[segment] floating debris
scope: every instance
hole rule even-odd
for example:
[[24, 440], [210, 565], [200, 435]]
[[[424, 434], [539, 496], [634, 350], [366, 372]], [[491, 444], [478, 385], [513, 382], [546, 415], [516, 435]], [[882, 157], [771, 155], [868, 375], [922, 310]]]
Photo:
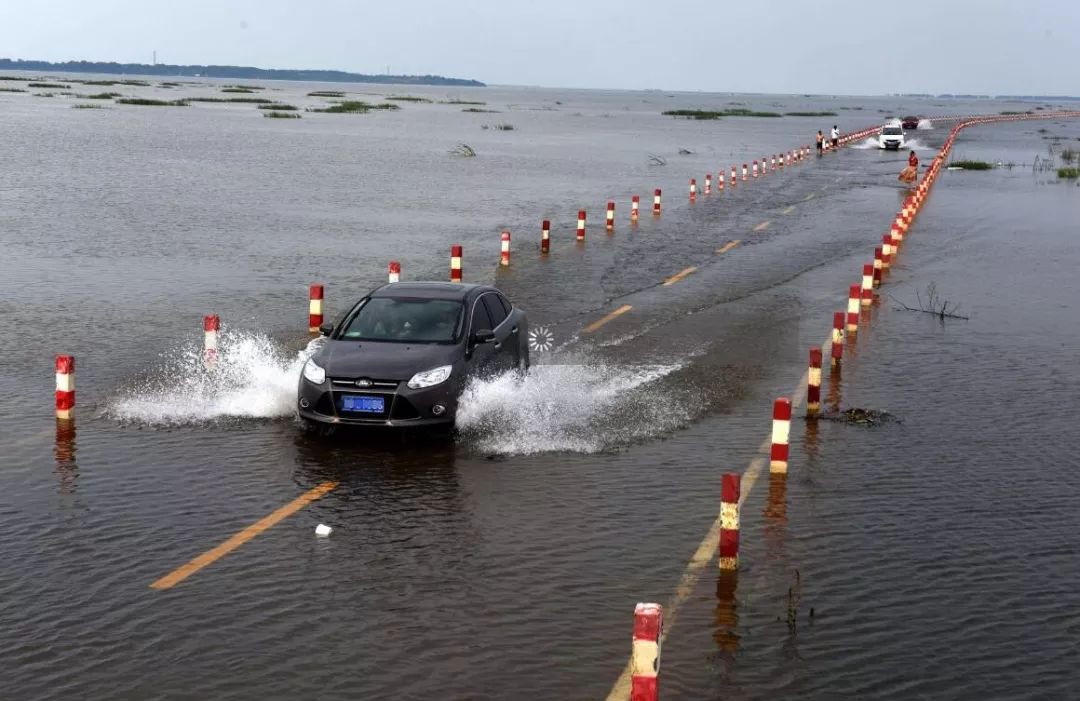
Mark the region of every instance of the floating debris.
[[900, 418], [886, 411], [860, 408], [850, 408], [845, 410], [825, 413], [816, 418], [825, 420], [864, 426], [876, 426], [886, 423], [903, 423]]

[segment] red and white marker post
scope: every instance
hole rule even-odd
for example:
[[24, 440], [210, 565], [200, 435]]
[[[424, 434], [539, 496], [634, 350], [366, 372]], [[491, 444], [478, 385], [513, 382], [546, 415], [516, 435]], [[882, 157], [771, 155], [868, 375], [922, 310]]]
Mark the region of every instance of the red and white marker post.
[[663, 607], [655, 603], [638, 603], [635, 608], [632, 644], [630, 701], [659, 701], [658, 680], [661, 657], [661, 643], [663, 632]]
[[873, 264], [864, 264], [862, 273], [861, 290], [861, 297], [860, 302], [861, 306], [865, 308], [871, 306], [873, 301], [873, 278], [874, 268]]
[[606, 229], [609, 233], [614, 230], [615, 222], [615, 205], [614, 201], [607, 201], [606, 218]]
[[55, 359], [55, 407], [56, 419], [67, 421], [73, 419], [75, 404], [75, 361], [72, 355], [57, 355]]
[[312, 284], [309, 288], [309, 332], [313, 333], [317, 333], [323, 322], [323, 314], [324, 286], [320, 284]]
[[550, 247], [550, 221], [546, 219], [542, 221], [540, 250], [543, 255], [549, 253]]
[[849, 286], [849, 294], [847, 310], [847, 320], [846, 329], [849, 334], [853, 335], [857, 334], [858, 328], [860, 304], [861, 293], [859, 284], [854, 284]]
[[462, 282], [462, 277], [463, 249], [462, 245], [452, 245], [450, 256], [450, 280], [453, 282]]
[[705, 181], [704, 192], [705, 195], [710, 195], [712, 191], [712, 177], [711, 173], [707, 173], [705, 177]]
[[738, 567], [739, 533], [740, 526], [739, 509], [739, 502], [741, 494], [741, 475], [732, 473], [723, 474], [722, 483], [721, 524], [718, 559], [719, 569], [726, 571], [735, 571]]
[[638, 222], [639, 217], [640, 201], [640, 197], [637, 195], [633, 195], [631, 203], [631, 222], [634, 223]]
[[653, 205], [653, 215], [658, 217], [661, 213], [661, 200], [662, 192], [660, 188], [656, 188], [654, 192]]
[[752, 178], [758, 178], [758, 161], [753, 159], [752, 164]]
[[834, 368], [839, 367], [842, 359], [843, 349], [843, 339], [844, 317], [843, 312], [834, 312], [831, 342], [831, 366]]
[[807, 386], [807, 417], [816, 417], [820, 411], [820, 399], [822, 372], [822, 349], [818, 347], [809, 349], [808, 385]]
[[884, 270], [888, 270], [891, 266], [892, 258], [892, 253], [891, 236], [887, 234], [882, 236], [882, 265]]
[[745, 162], [742, 166], [742, 179], [744, 182], [747, 181], [748, 177], [748, 166]]
[[692, 202], [696, 200], [697, 188], [697, 183], [695, 178], [691, 178], [689, 182], [689, 200]]
[[717, 187], [717, 191], [721, 193], [724, 189], [724, 173], [722, 168], [718, 170], [716, 181]]
[[791, 416], [791, 401], [786, 398], [779, 398], [774, 401], [772, 428], [772, 441], [770, 453], [770, 473], [777, 474], [787, 473], [789, 454], [789, 443]]
[[500, 266], [510, 266], [510, 257], [511, 235], [509, 231], [501, 231], [501, 245]]
[[218, 346], [218, 335], [220, 328], [220, 319], [218, 315], [214, 314], [204, 316], [203, 322], [204, 330], [204, 346], [203, 357], [204, 365], [211, 367], [216, 364], [219, 357]]
[[873, 285], [875, 288], [880, 287], [882, 281], [883, 261], [883, 252], [881, 247], [875, 247], [874, 251], [873, 274]]
[[579, 210], [577, 219], [576, 238], [579, 241], [585, 241], [586, 225], [586, 210]]
[[401, 269], [401, 265], [399, 261], [390, 261], [388, 264], [388, 283], [396, 283], [400, 281]]
[[737, 184], [737, 168], [734, 164], [731, 168], [730, 181], [730, 185], [734, 188]]

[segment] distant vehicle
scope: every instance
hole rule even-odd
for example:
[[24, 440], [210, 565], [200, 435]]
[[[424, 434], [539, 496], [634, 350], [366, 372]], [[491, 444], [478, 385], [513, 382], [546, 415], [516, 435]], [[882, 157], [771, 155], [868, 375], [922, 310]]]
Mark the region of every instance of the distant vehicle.
[[403, 282], [384, 285], [357, 302], [337, 324], [326, 323], [320, 329], [327, 342], [306, 362], [299, 381], [298, 413], [307, 427], [325, 435], [339, 425], [376, 425], [398, 427], [453, 426], [459, 397], [470, 377], [499, 375], [515, 370], [527, 372], [529, 365], [528, 329], [526, 313], [491, 286], [436, 282]]
[[907, 116], [902, 119], [901, 125], [903, 129], [908, 130], [913, 130], [917, 129], [920, 121], [920, 118], [917, 116]]
[[905, 139], [903, 127], [899, 124], [887, 124], [881, 128], [879, 135], [879, 147], [883, 149], [892, 150], [898, 150], [904, 146]]

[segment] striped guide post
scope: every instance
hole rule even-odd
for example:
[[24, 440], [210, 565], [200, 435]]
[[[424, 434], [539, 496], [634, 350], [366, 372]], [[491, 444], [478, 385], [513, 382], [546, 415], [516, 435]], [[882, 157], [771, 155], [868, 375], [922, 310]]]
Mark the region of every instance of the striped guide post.
[[752, 164], [752, 178], [758, 178], [758, 161], [753, 159]]
[[790, 427], [791, 419], [791, 401], [786, 398], [779, 398], [774, 401], [772, 428], [772, 442], [770, 452], [770, 473], [779, 474], [786, 473], [788, 468]]
[[872, 305], [873, 297], [873, 278], [874, 268], [873, 264], [863, 264], [861, 287], [861, 298], [860, 302], [862, 307], [868, 307]]
[[462, 282], [462, 277], [463, 249], [462, 245], [451, 245], [450, 272], [450, 280], [453, 282]]
[[882, 265], [884, 270], [888, 270], [891, 266], [893, 252], [891, 242], [892, 240], [890, 235], [887, 234], [882, 236]]
[[761, 160], [761, 175], [766, 175], [769, 171], [768, 164], [768, 160], [767, 156], [763, 156]]
[[656, 188], [654, 192], [653, 205], [653, 215], [658, 216], [661, 214], [661, 198], [662, 192], [660, 188]]
[[550, 220], [542, 220], [542, 222], [540, 250], [542, 254], [548, 254], [550, 249]]
[[748, 166], [745, 162], [743, 165], [742, 163], [742, 179], [744, 182], [747, 181], [748, 177]]
[[614, 230], [615, 222], [615, 205], [614, 201], [607, 201], [606, 218], [606, 230], [610, 232]]
[[710, 195], [712, 191], [712, 176], [710, 172], [705, 175], [704, 195]]
[[904, 234], [906, 228], [895, 222], [891, 226], [890, 233], [894, 241], [894, 247], [898, 247], [903, 240]]
[[741, 475], [732, 473], [723, 474], [722, 483], [721, 526], [719, 544], [718, 564], [721, 570], [736, 570], [738, 566], [739, 534], [740, 525], [739, 512], [739, 502], [741, 494]]
[[585, 241], [586, 225], [586, 211], [582, 209], [578, 213], [576, 232], [576, 239], [579, 241]]
[[691, 178], [689, 182], [689, 200], [692, 202], [696, 200], [697, 188], [697, 183], [695, 178]]
[[725, 180], [723, 170], [722, 168], [718, 170], [716, 181], [717, 181], [717, 191], [721, 193], [724, 189], [724, 182]]
[[731, 168], [730, 181], [730, 185], [734, 188], [737, 184], [737, 167], [733, 164]]
[[390, 261], [388, 264], [388, 283], [396, 283], [400, 281], [401, 265], [399, 261]]
[[320, 284], [313, 284], [309, 286], [309, 332], [314, 333], [318, 332], [323, 322], [323, 312], [324, 286]]
[[849, 294], [847, 310], [847, 322], [846, 329], [849, 334], [854, 335], [858, 332], [858, 327], [861, 293], [859, 284], [854, 284], [849, 286]]
[[819, 347], [809, 349], [809, 359], [807, 393], [807, 417], [816, 417], [820, 411], [820, 393], [822, 373], [822, 349]]
[[631, 672], [631, 686], [630, 701], [658, 701], [658, 679], [661, 657], [661, 641], [663, 633], [663, 607], [655, 603], [638, 603], [635, 608], [632, 643]]
[[843, 348], [844, 312], [834, 312], [831, 342], [831, 366], [835, 368], [839, 366], [842, 360]]
[[203, 322], [204, 330], [204, 345], [203, 358], [204, 364], [208, 367], [215, 365], [219, 357], [218, 346], [218, 335], [220, 328], [220, 319], [218, 315], [214, 314], [204, 316]]
[[510, 262], [510, 257], [511, 235], [509, 231], [501, 231], [501, 245], [500, 266], [509, 266]]
[[[777, 169], [777, 159], [775, 154], [770, 157], [770, 164], [771, 170], [775, 172]], [[781, 162], [782, 165], [782, 159]]]
[[874, 251], [873, 274], [873, 285], [875, 288], [880, 286], [882, 282], [883, 260], [883, 252], [881, 247], [875, 247]]
[[635, 223], [639, 220], [640, 199], [639, 195], [633, 195], [631, 203], [631, 222]]
[[75, 361], [72, 355], [57, 355], [55, 359], [55, 411], [57, 420], [72, 420], [75, 406]]

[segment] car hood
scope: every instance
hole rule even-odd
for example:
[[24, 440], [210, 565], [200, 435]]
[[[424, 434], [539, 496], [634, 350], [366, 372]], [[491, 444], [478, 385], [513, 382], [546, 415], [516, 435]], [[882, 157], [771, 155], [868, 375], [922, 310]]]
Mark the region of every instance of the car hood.
[[360, 377], [404, 381], [410, 379], [414, 374], [443, 365], [453, 364], [460, 354], [459, 345], [392, 343], [384, 342], [331, 340], [313, 356], [313, 360], [325, 369], [329, 377]]

